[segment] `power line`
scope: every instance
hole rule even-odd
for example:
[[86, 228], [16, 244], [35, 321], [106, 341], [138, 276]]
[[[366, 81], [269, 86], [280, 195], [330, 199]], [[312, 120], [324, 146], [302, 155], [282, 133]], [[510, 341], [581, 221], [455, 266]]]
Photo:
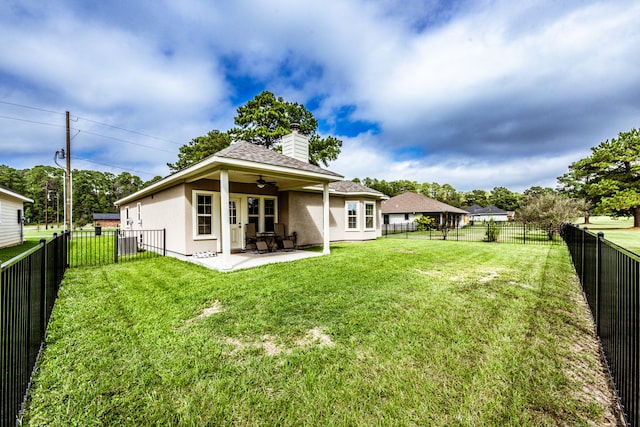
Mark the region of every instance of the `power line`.
[[71, 128], [77, 131], [95, 136], [122, 142], [147, 148], [171, 154], [175, 154], [175, 152], [173, 151], [166, 150], [151, 146], [143, 144], [133, 142], [114, 137], [109, 136], [100, 134], [93, 132], [75, 128]]
[[0, 115], [0, 118], [8, 119], [13, 120], [19, 121], [36, 124], [45, 125], [55, 127], [65, 128], [65, 126], [61, 125], [43, 122], [32, 120], [19, 118], [8, 116]]
[[[171, 143], [182, 146], [182, 143], [168, 139], [155, 136], [117, 126], [82, 117], [78, 116], [74, 116], [78, 119], [119, 130], [127, 132], [148, 138]], [[3, 104], [28, 109], [61, 115], [65, 115], [65, 113], [32, 106], [4, 101], [0, 101], [0, 104]], [[64, 126], [31, 120], [7, 116], [0, 116], [2, 118], [38, 124], [60, 127], [64, 127]], [[93, 135], [114, 139], [119, 141], [131, 143], [131, 142], [120, 139], [108, 137], [96, 133]], [[83, 131], [86, 133], [92, 133], [88, 131]], [[144, 146], [148, 148], [155, 148], [148, 146]]]
[[100, 162], [94, 160], [90, 160], [88, 159], [75, 156], [74, 158], [77, 160], [80, 160], [100, 165], [114, 168], [130, 172], [142, 173], [143, 174], [155, 177], [158, 174], [155, 174], [143, 171], [135, 170], [136, 169], [125, 168], [106, 163]]
[[2, 104], [14, 106], [29, 109], [46, 112], [55, 114], [64, 115], [66, 114], [64, 113], [51, 110], [44, 109], [42, 108], [36, 107], [20, 104], [4, 101], [0, 101], [0, 104]]
[[183, 145], [183, 144], [175, 141], [143, 133], [137, 131], [131, 130], [116, 126], [93, 120], [77, 116], [78, 119], [83, 120], [97, 124], [109, 127], [123, 131], [146, 137], [166, 142], [172, 143], [178, 145]]
[[[125, 140], [118, 138], [105, 135], [89, 131], [76, 128], [71, 128], [75, 131], [81, 132], [95, 136], [99, 137], [118, 141], [151, 149], [171, 154], [176, 154], [172, 151], [166, 150], [152, 146]], [[65, 128], [65, 126], [33, 120], [19, 118], [15, 117], [0, 115], [0, 118], [8, 119], [13, 120], [30, 123], [49, 126], [54, 127]]]

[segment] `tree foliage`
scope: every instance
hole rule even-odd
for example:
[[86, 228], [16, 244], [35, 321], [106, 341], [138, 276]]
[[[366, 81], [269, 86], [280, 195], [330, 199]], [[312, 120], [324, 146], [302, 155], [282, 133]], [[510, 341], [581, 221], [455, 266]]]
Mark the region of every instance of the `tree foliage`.
[[[51, 224], [63, 220], [64, 204], [64, 170], [50, 166], [36, 166], [30, 169], [18, 170], [5, 165], [0, 165], [0, 184], [34, 200], [34, 203], [27, 203], [24, 210], [25, 220], [29, 223], [45, 224], [45, 220]], [[158, 179], [157, 177], [145, 183], [138, 177], [127, 172], [116, 175], [109, 172], [103, 172], [88, 170], [73, 170], [73, 218], [76, 225], [90, 223], [92, 219], [93, 213], [111, 213], [116, 212], [115, 201], [137, 191]]]
[[563, 191], [586, 198], [602, 213], [614, 216], [634, 216], [634, 227], [640, 227], [640, 131], [635, 128], [630, 131], [619, 133], [618, 137], [601, 143], [591, 149], [591, 155], [574, 163], [569, 166], [569, 172], [558, 178]]
[[464, 205], [468, 207], [469, 206], [476, 205], [480, 206], [485, 207], [489, 205], [489, 194], [486, 190], [474, 189], [474, 190], [464, 193], [463, 196]]
[[342, 141], [334, 137], [321, 138], [317, 133], [318, 124], [312, 113], [307, 110], [304, 105], [286, 101], [281, 97], [276, 97], [272, 92], [264, 91], [237, 109], [237, 116], [233, 119], [236, 126], [228, 132], [233, 140], [243, 140], [272, 149], [277, 148], [282, 137], [290, 133], [292, 123], [297, 123], [299, 127], [299, 132], [309, 138], [309, 160], [312, 164], [319, 165], [323, 163], [326, 167], [329, 162], [336, 159], [341, 151]]
[[508, 211], [515, 211], [520, 205], [521, 198], [520, 194], [513, 192], [505, 187], [496, 187], [491, 190], [489, 197], [489, 203], [501, 209]]
[[210, 131], [207, 135], [197, 137], [181, 147], [177, 163], [167, 163], [172, 173], [176, 172], [192, 165], [217, 152], [229, 146], [232, 141], [245, 141], [260, 145], [268, 149], [279, 150], [282, 137], [290, 133], [292, 124], [297, 123], [299, 127], [299, 133], [308, 137], [309, 143], [309, 162], [315, 165], [323, 164], [327, 166], [330, 161], [336, 160], [341, 151], [342, 141], [332, 136], [322, 138], [317, 132], [318, 123], [314, 116], [301, 104], [286, 101], [281, 97], [277, 97], [269, 91], [263, 91], [238, 109], [234, 122], [236, 126], [226, 132], [215, 130]]
[[217, 152], [227, 147], [231, 144], [231, 136], [227, 133], [221, 132], [217, 130], [212, 130], [205, 135], [197, 137], [193, 139], [187, 144], [180, 147], [178, 157], [177, 163], [166, 163], [171, 172], [176, 172], [196, 163]]
[[516, 211], [516, 216], [520, 221], [533, 224], [547, 231], [550, 241], [562, 224], [573, 221], [584, 213], [586, 206], [586, 202], [582, 199], [574, 199], [566, 197], [555, 192], [541, 192], [537, 193], [532, 193], [525, 197], [522, 206]]

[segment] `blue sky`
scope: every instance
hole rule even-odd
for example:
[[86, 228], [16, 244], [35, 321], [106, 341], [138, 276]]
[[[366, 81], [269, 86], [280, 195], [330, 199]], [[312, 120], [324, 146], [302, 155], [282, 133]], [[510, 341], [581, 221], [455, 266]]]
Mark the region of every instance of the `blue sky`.
[[179, 146], [213, 129], [228, 131], [238, 108], [264, 89], [307, 107], [319, 121], [319, 134], [343, 139], [342, 155], [328, 167], [348, 177], [449, 183], [461, 192], [503, 186], [518, 192], [535, 185], [552, 186], [571, 163], [588, 155], [591, 147], [640, 125], [640, 5], [637, 1], [485, 1], [387, 0], [257, 1], [153, 0], [104, 2], [5, 0], [0, 5], [0, 163], [16, 168], [53, 164], [53, 154], [65, 145], [64, 111], [72, 112], [72, 168], [132, 172], [145, 180], [168, 173], [167, 162], [176, 162]]

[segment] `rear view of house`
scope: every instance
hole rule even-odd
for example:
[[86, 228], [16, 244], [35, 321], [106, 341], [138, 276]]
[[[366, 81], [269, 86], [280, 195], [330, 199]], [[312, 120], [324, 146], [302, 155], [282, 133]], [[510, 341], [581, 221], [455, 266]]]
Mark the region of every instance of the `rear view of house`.
[[128, 230], [149, 229], [166, 229], [167, 251], [186, 256], [201, 252], [217, 252], [226, 257], [233, 251], [241, 251], [247, 249], [247, 228], [263, 234], [273, 232], [276, 223], [283, 225], [287, 236], [296, 233], [298, 246], [322, 245], [327, 254], [330, 241], [375, 239], [381, 235], [381, 201], [387, 198], [384, 194], [356, 183], [347, 181], [339, 174], [308, 163], [308, 139], [294, 129], [292, 133], [282, 138], [282, 154], [248, 142], [238, 142], [193, 165], [116, 202], [120, 209], [121, 227]]
[[32, 199], [25, 197], [6, 187], [0, 186], [0, 248], [18, 245], [24, 242], [24, 203], [34, 203]]

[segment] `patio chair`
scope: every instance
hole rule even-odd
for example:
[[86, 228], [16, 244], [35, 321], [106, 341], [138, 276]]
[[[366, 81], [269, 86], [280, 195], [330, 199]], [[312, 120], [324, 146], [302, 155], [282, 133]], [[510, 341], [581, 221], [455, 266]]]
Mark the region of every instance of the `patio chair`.
[[256, 228], [254, 223], [245, 224], [245, 250], [249, 250], [251, 248], [257, 250], [257, 243], [258, 241], [256, 232]]
[[295, 242], [293, 236], [287, 236], [285, 232], [285, 228], [284, 224], [280, 223], [274, 224], [275, 240], [279, 248], [286, 250], [295, 250]]

